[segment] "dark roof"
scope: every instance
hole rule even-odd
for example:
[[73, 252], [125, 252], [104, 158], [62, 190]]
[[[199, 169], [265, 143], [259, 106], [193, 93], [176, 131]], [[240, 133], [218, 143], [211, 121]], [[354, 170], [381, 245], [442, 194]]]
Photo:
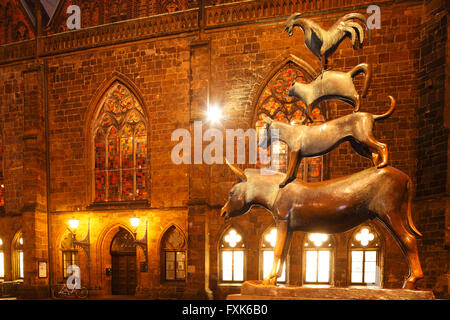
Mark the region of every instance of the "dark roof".
[[[60, 0], [40, 0], [42, 11], [41, 9], [42, 17], [42, 22], [44, 26], [48, 25], [48, 24], [52, 17]], [[34, 14], [35, 6], [35, 0], [20, 0], [31, 21], [35, 26], [36, 23]]]

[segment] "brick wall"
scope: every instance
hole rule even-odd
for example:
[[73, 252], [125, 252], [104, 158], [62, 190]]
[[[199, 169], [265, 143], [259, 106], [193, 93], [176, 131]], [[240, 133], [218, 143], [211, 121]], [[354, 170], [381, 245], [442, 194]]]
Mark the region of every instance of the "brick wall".
[[[91, 218], [91, 270], [81, 270], [89, 275], [90, 287], [95, 295], [110, 294], [110, 280], [105, 274], [110, 243], [119, 225], [129, 229], [129, 217], [135, 214], [149, 220], [149, 272], [139, 273], [140, 294], [152, 297], [207, 297], [209, 286], [216, 298], [222, 298], [240, 288], [218, 283], [218, 242], [226, 224], [218, 216], [218, 208], [223, 205], [235, 177], [226, 165], [174, 165], [169, 157], [176, 142], [169, 140], [174, 129], [185, 128], [193, 134], [193, 120], [201, 119], [208, 103], [220, 105], [225, 116], [220, 129], [253, 127], [255, 102], [259, 90], [270, 72], [293, 55], [305, 61], [318, 73], [319, 61], [306, 49], [302, 32], [296, 29], [292, 38], [283, 31], [284, 19], [272, 19], [262, 23], [238, 24], [208, 29], [200, 34], [195, 32], [102, 47], [45, 57], [48, 68], [48, 100], [50, 185], [49, 196], [51, 255], [54, 282], [61, 280], [62, 270], [59, 246], [68, 219], [76, 215], [84, 229]], [[361, 110], [377, 114], [387, 112], [389, 94], [397, 100], [397, 108], [391, 117], [376, 124], [374, 136], [388, 145], [390, 164], [408, 174], [417, 185], [417, 196], [443, 194], [447, 182], [446, 177], [447, 136], [443, 127], [444, 103], [443, 69], [447, 31], [446, 18], [427, 2], [413, 1], [381, 5], [381, 29], [373, 31], [371, 43], [357, 51], [351, 50], [349, 40], [345, 40], [329, 61], [333, 69], [346, 71], [363, 62], [372, 64], [373, 78], [367, 97], [362, 100]], [[148, 121], [149, 206], [134, 209], [120, 208], [99, 211], [92, 208], [92, 137], [91, 126], [103, 95], [116, 79], [133, 89], [142, 101]], [[36, 79], [29, 83], [21, 72], [37, 65], [30, 62], [18, 62], [14, 64], [0, 66], [0, 113], [4, 144], [5, 212], [1, 225], [18, 228], [20, 217], [9, 217], [20, 213], [31, 195], [42, 211], [46, 209], [44, 182], [42, 135], [29, 146], [28, 124], [41, 121], [39, 109], [26, 109], [35, 106], [27, 92], [41, 92], [40, 82]], [[425, 234], [420, 244], [420, 254], [425, 276], [419, 287], [445, 292], [444, 278], [448, 269], [444, 233], [446, 218], [445, 201], [439, 196], [430, 204], [419, 197], [416, 202], [414, 216], [417, 227]], [[167, 226], [179, 225], [188, 240], [188, 276], [185, 285], [172, 285], [161, 282], [159, 242]], [[248, 249], [246, 279], [258, 279], [259, 239], [273, 220], [267, 211], [257, 210], [231, 221], [243, 231]], [[407, 273], [406, 262], [393, 238], [377, 224], [377, 229], [384, 240], [384, 287], [400, 288]], [[327, 156], [326, 178], [334, 178], [359, 171], [371, 165], [369, 161], [360, 157], [345, 143]], [[347, 245], [350, 233], [336, 236], [334, 284], [345, 287], [348, 283], [348, 256]], [[302, 250], [303, 234], [294, 237], [290, 254], [291, 284], [301, 284]], [[43, 247], [34, 247], [33, 259], [45, 257], [42, 241], [47, 235], [42, 228], [42, 216], [34, 215], [31, 222], [41, 224], [27, 232]], [[365, 12], [362, 6], [354, 10], [336, 12], [322, 7], [323, 13], [311, 17], [327, 27], [345, 13], [352, 11]], [[327, 106], [329, 120], [350, 113], [351, 108], [341, 103], [330, 102]], [[9, 238], [6, 227], [0, 230], [0, 237]], [[356, 88], [361, 91], [362, 77], [357, 76]], [[86, 232], [80, 230], [79, 240]]]

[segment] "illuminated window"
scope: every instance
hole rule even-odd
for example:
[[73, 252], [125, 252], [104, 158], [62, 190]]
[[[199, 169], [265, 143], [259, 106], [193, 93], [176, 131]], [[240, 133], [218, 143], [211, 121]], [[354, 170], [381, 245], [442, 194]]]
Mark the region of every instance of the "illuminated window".
[[63, 254], [63, 275], [64, 279], [68, 278], [73, 273], [68, 273], [68, 270], [69, 266], [76, 265], [74, 266], [79, 266], [78, 250], [67, 250], [62, 252], [62, 256]]
[[379, 258], [380, 246], [379, 239], [376, 234], [367, 225], [357, 230], [353, 235], [351, 241], [350, 259], [351, 273], [351, 284], [364, 285], [373, 285], [380, 286], [380, 267]]
[[61, 249], [62, 253], [63, 277], [64, 279], [68, 278], [68, 277], [73, 274], [68, 272], [68, 270], [69, 266], [74, 265], [78, 266], [79, 268], [79, 260], [78, 251], [73, 244], [73, 237], [71, 233], [70, 232], [66, 232], [61, 242]]
[[[258, 135], [265, 130], [266, 124], [262, 119], [263, 113], [273, 119], [294, 125], [308, 124], [309, 125], [316, 125], [325, 121], [324, 113], [321, 107], [315, 107], [310, 115], [313, 123], [307, 122], [304, 112], [305, 107], [304, 103], [297, 98], [288, 96], [288, 91], [291, 84], [294, 81], [303, 83], [308, 82], [302, 70], [295, 64], [290, 62], [275, 75], [267, 84], [259, 98], [257, 106], [257, 115], [256, 128]], [[300, 164], [297, 175], [297, 178], [307, 181], [321, 181], [323, 177], [323, 156], [313, 158], [307, 158]], [[283, 172], [287, 171], [289, 152], [287, 145], [283, 142], [279, 141], [273, 143], [267, 151], [267, 155], [270, 159], [270, 166], [274, 169]], [[262, 167], [269, 166], [269, 163], [263, 163], [262, 159], [258, 156], [258, 165]], [[258, 146], [258, 155], [263, 152]], [[272, 157], [270, 155], [277, 155]]]
[[[3, 210], [5, 203], [4, 194], [5, 184], [4, 186], [3, 169], [3, 147], [0, 142], [0, 210]], [[1, 143], [1, 138], [0, 141]]]
[[22, 279], [24, 278], [24, 262], [23, 241], [23, 237], [21, 232], [18, 232], [14, 238], [13, 245], [13, 275], [15, 280]]
[[115, 83], [107, 93], [102, 103], [101, 109], [97, 117], [94, 128], [95, 172], [95, 201], [114, 201], [139, 200], [147, 198], [147, 128], [142, 107], [138, 101], [122, 83]]
[[185, 238], [183, 234], [180, 230], [173, 226], [167, 230], [163, 238], [162, 245], [162, 257], [164, 257], [163, 264], [163, 270], [164, 280], [168, 281], [185, 280], [186, 278], [186, 243]]
[[[275, 227], [270, 227], [263, 235], [260, 253], [261, 251], [262, 271], [262, 279], [266, 278], [269, 274], [272, 268], [274, 255], [274, 250], [276, 238], [277, 231]], [[283, 265], [282, 274], [276, 281], [281, 283], [286, 282], [286, 261]]]
[[3, 244], [3, 240], [0, 237], [0, 279], [3, 279], [5, 275], [4, 258]]
[[308, 234], [304, 243], [305, 260], [304, 277], [304, 283], [309, 284], [327, 284], [331, 283], [331, 269], [333, 256], [332, 251], [333, 246], [331, 237], [326, 234], [314, 233], [312, 234]]
[[221, 265], [220, 276], [221, 280], [225, 282], [240, 282], [244, 281], [245, 246], [242, 237], [235, 229], [231, 228], [225, 234], [222, 238], [220, 249], [220, 267]]

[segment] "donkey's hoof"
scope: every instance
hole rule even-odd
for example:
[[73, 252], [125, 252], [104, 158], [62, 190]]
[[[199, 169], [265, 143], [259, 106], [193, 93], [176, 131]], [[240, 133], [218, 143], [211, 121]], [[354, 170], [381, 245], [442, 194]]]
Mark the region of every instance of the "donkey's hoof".
[[415, 283], [411, 281], [406, 281], [403, 287], [405, 289], [411, 290], [415, 290]]

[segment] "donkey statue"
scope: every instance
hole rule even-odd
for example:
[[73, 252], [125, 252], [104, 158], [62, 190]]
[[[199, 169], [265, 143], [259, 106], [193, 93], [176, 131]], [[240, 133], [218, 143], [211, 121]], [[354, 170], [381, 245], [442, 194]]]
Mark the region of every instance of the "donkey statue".
[[[422, 235], [414, 226], [411, 215], [412, 181], [406, 174], [392, 167], [388, 166], [381, 168], [372, 167], [354, 174], [327, 181], [315, 183], [305, 183], [297, 180], [287, 185], [283, 188], [279, 188], [279, 184], [285, 178], [285, 174], [276, 172], [262, 172], [263, 169], [247, 169], [243, 171], [227, 162], [230, 167], [241, 180], [231, 188], [228, 200], [221, 210], [221, 216], [226, 219], [242, 215], [248, 212], [252, 206], [262, 206], [272, 213], [277, 227], [277, 234], [274, 252], [274, 260], [270, 273], [264, 280], [264, 285], [275, 284], [282, 271], [282, 267], [288, 253], [291, 237], [294, 231], [325, 233], [330, 234], [346, 232], [368, 220], [376, 218], [387, 228], [396, 240], [408, 261], [409, 275], [402, 288], [414, 289], [417, 280], [423, 278], [423, 274], [419, 260], [416, 237]], [[407, 209], [406, 214], [402, 214], [401, 207], [407, 197]]]

